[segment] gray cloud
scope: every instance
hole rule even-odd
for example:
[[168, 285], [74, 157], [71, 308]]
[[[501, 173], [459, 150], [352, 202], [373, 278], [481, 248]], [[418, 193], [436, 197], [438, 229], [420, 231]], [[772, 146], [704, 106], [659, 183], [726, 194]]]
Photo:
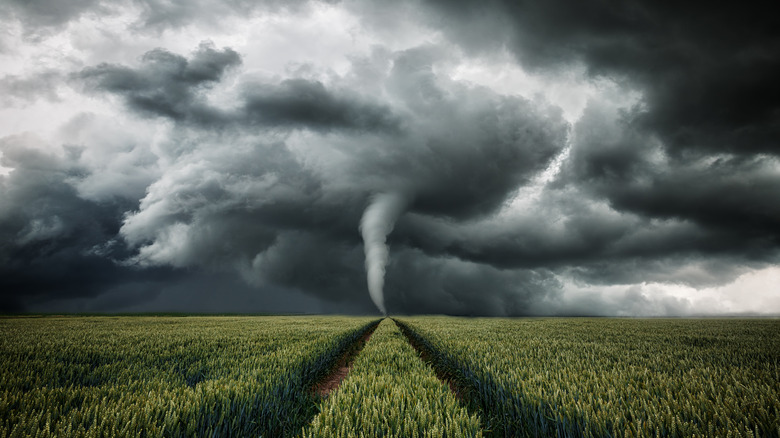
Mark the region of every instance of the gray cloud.
[[58, 88], [62, 81], [61, 73], [54, 71], [43, 71], [34, 74], [25, 76], [13, 75], [6, 75], [0, 79], [0, 102], [4, 105], [10, 106], [27, 104], [41, 98], [51, 101], [59, 101]]
[[[341, 4], [368, 25], [382, 22], [377, 35], [387, 37], [396, 29], [427, 25], [435, 40], [396, 50], [378, 43], [337, 69], [314, 64], [267, 76], [245, 52], [204, 42], [189, 53], [160, 46], [134, 60], [46, 70], [37, 75], [4, 75], [0, 85], [11, 105], [64, 98], [63, 86], [109, 110], [76, 113], [46, 141], [18, 134], [0, 139], [0, 160], [11, 172], [0, 176], [0, 273], [3, 309], [146, 310], [374, 311], [366, 289], [363, 244], [357, 227], [373, 195], [388, 193], [405, 206], [390, 235], [385, 290], [388, 311], [476, 315], [684, 315], [698, 312], [692, 300], [654, 291], [647, 283], [703, 288], [726, 284], [742, 274], [780, 264], [780, 164], [777, 154], [776, 38], [765, 17], [714, 7], [662, 6], [647, 2], [606, 5], [558, 1], [542, 4], [496, 2], [405, 2], [392, 14], [379, 16], [383, 6], [365, 2]], [[565, 120], [563, 110], [540, 96], [506, 94], [451, 77], [452, 66], [467, 58], [490, 64], [496, 51], [507, 49], [530, 75], [551, 76], [584, 66], [586, 80], [610, 81], [618, 91], [641, 96], [632, 108], [595, 92], [576, 123]], [[296, 14], [309, 3], [181, 2], [144, 1], [130, 4], [129, 31], [144, 35], [215, 26], [214, 16], [244, 17], [265, 12]], [[127, 13], [102, 3], [78, 2], [46, 10], [43, 2], [6, 4], [30, 37], [44, 38], [85, 17]]]
[[155, 312], [200, 313], [328, 313], [355, 314], [365, 313], [366, 309], [343, 301], [336, 302], [322, 300], [296, 291], [276, 288], [256, 288], [231, 274], [190, 271], [183, 275], [172, 276], [164, 281], [151, 281], [144, 279], [131, 280], [112, 286], [108, 286], [96, 297], [75, 298], [64, 296], [56, 296], [49, 300], [33, 300], [25, 303], [26, 308], [33, 312], [80, 312], [93, 313], [98, 312], [121, 313]]
[[661, 143], [637, 129], [631, 119], [619, 118], [614, 122], [605, 124], [605, 114], [596, 108], [589, 108], [576, 127], [574, 133], [576, 140], [558, 184], [574, 184], [600, 198], [608, 200], [613, 208], [646, 217], [690, 221], [705, 230], [709, 238], [697, 244], [698, 249], [705, 252], [729, 252], [737, 250], [749, 254], [770, 254], [776, 251], [780, 236], [780, 211], [771, 200], [780, 198], [780, 160], [774, 156], [761, 154], [753, 155], [718, 154], [677, 158], [665, 156]]
[[245, 123], [256, 126], [269, 126], [283, 128], [299, 127], [324, 130], [344, 128], [353, 129], [394, 131], [398, 129], [398, 122], [388, 107], [363, 101], [359, 96], [351, 96], [349, 92], [335, 93], [329, 90], [320, 82], [299, 78], [285, 80], [278, 84], [258, 84], [253, 87], [248, 85], [242, 113], [236, 117]]
[[[480, 315], [513, 316], [535, 314], [534, 306], [551, 299], [559, 293], [560, 284], [548, 270], [500, 270], [488, 265], [469, 262], [450, 257], [431, 258], [418, 250], [400, 249], [390, 246], [396, 252], [388, 269], [387, 284], [387, 304], [390, 312], [432, 313], [442, 313], [473, 316]], [[539, 304], [538, 313], [547, 314], [552, 309]]]
[[240, 56], [234, 51], [228, 48], [217, 50], [211, 44], [203, 42], [193, 54], [191, 59], [160, 49], [149, 51], [142, 57], [143, 69], [135, 69], [119, 65], [103, 64], [83, 70], [76, 77], [85, 83], [88, 89], [111, 92], [123, 96], [128, 106], [133, 110], [146, 115], [167, 117], [177, 121], [191, 120], [195, 123], [210, 123], [221, 118], [220, 112], [202, 101], [200, 94], [203, 90], [221, 79], [226, 70], [240, 64]]
[[241, 64], [241, 57], [229, 47], [218, 51], [211, 43], [203, 42], [189, 59], [162, 49], [155, 49], [143, 55], [139, 68], [105, 64], [87, 68], [74, 76], [92, 91], [105, 91], [121, 96], [130, 109], [142, 115], [163, 117], [208, 129], [221, 128], [242, 129], [244, 124], [250, 127], [285, 129], [301, 128], [318, 130], [345, 129], [397, 131], [399, 122], [387, 106], [371, 102], [347, 90], [330, 91], [320, 82], [303, 78], [290, 78], [277, 83], [248, 82], [242, 85], [242, 91], [237, 108], [220, 109], [206, 102], [205, 94], [210, 86], [220, 81], [227, 71]]
[[660, 141], [637, 130], [626, 114], [607, 104], [592, 101], [572, 131], [572, 145], [557, 177], [535, 190], [521, 190], [516, 194], [521, 204], [510, 214], [474, 222], [457, 222], [420, 214], [406, 216], [397, 224], [393, 241], [419, 248], [432, 257], [456, 256], [461, 259], [508, 269], [550, 269], [562, 275], [595, 284], [631, 284], [651, 281], [701, 287], [708, 287], [729, 282], [749, 269], [770, 266], [778, 262], [778, 214], [771, 199], [778, 199], [778, 161], [771, 156], [741, 157], [726, 154], [682, 160], [674, 159], [665, 154]]
[[773, 79], [780, 74], [780, 62], [774, 54], [778, 52], [778, 32], [769, 5], [739, 8], [723, 3], [687, 2], [683, 4], [663, 4], [651, 1], [636, 1], [614, 4], [560, 0], [542, 3], [497, 0], [486, 2], [434, 1], [420, 2], [430, 13], [421, 17], [431, 25], [442, 28], [453, 39], [469, 50], [478, 51], [508, 47], [525, 68], [540, 70], [558, 69], [582, 62], [592, 75], [609, 77], [642, 87], [648, 111], [642, 114], [641, 125], [660, 135], [668, 149], [678, 154], [690, 149], [708, 151], [726, 151], [740, 154], [760, 152], [777, 153], [779, 87]]
[[19, 310], [25, 303], [54, 299], [96, 296], [115, 283], [141, 277], [158, 282], [171, 277], [168, 268], [156, 268], [140, 274], [132, 269], [126, 269], [111, 260], [130, 255], [125, 246], [115, 238], [123, 213], [132, 206], [124, 202], [93, 203], [80, 197], [69, 181], [78, 178], [86, 171], [69, 157], [61, 158], [39, 150], [36, 139], [29, 137], [7, 137], [0, 140], [1, 164], [15, 169], [10, 175], [0, 176], [0, 241], [0, 288], [2, 295], [0, 311]]
[[547, 300], [540, 306], [544, 314], [552, 314], [556, 316], [683, 316], [695, 315], [695, 310], [689, 300], [670, 296], [652, 296], [642, 290], [637, 286], [631, 286], [617, 293], [607, 294], [601, 291], [591, 291], [586, 294], [571, 295], [573, 294], [560, 293]]
[[[190, 110], [154, 113], [195, 130], [175, 140], [195, 147], [178, 155], [158, 181], [149, 186], [138, 210], [125, 218], [120, 234], [139, 251], [132, 259], [143, 266], [162, 265], [236, 270], [254, 284], [287, 287], [335, 300], [365, 301], [362, 250], [356, 225], [371, 193], [400, 190], [412, 198], [411, 211], [454, 218], [483, 216], [495, 210], [515, 188], [543, 169], [563, 147], [568, 127], [558, 110], [544, 103], [499, 96], [484, 88], [471, 87], [436, 76], [431, 67], [441, 54], [433, 48], [391, 54], [394, 62], [383, 71], [386, 91], [399, 103], [381, 105], [345, 91], [345, 81], [361, 81], [359, 76], [343, 78], [331, 87], [303, 79], [289, 79], [278, 84], [244, 84], [243, 100], [230, 116], [217, 119], [231, 129], [212, 131], [213, 122], [189, 120]], [[99, 89], [123, 96], [127, 105], [143, 117], [162, 105], [138, 106], [136, 96], [148, 84], [166, 84], [169, 79], [150, 79], [156, 67], [140, 71], [113, 65], [110, 73], [145, 78], [142, 87], [131, 80], [126, 88], [114, 86], [114, 78], [87, 68], [81, 77], [88, 82], [99, 76]], [[320, 156], [339, 152], [347, 158], [336, 165], [308, 157], [306, 152], [293, 153], [300, 138], [305, 138], [305, 150]], [[266, 144], [255, 130], [267, 136], [281, 136], [279, 141]], [[188, 66], [188, 60], [167, 54], [179, 66]], [[190, 92], [182, 92], [184, 105], [195, 101]]]
[[[142, 11], [134, 27], [138, 29], [157, 31], [185, 26], [194, 22], [205, 23], [215, 26], [219, 25], [220, 19], [227, 17], [247, 17], [259, 12], [270, 13], [288, 12], [293, 13], [309, 4], [311, 0], [263, 0], [259, 1], [245, 0], [231, 0], [223, 1], [201, 0], [190, 1], [186, 0], [137, 0], [135, 1]], [[326, 0], [322, 3], [331, 3]]]
[[102, 0], [79, 0], [64, 2], [53, 0], [11, 0], [3, 3], [0, 9], [5, 17], [5, 21], [12, 17], [21, 22], [28, 37], [38, 38], [47, 35], [53, 30], [58, 30], [66, 25], [69, 21], [77, 19], [82, 15], [92, 10], [103, 12], [108, 12], [102, 5]]
[[294, 12], [308, 4], [310, 0], [269, 0], [257, 1], [235, 0], [222, 1], [202, 0], [189, 1], [185, 0], [135, 0], [128, 2], [119, 3], [102, 0], [73, 0], [64, 2], [56, 0], [11, 0], [0, 5], [6, 22], [16, 21], [21, 24], [26, 38], [36, 41], [46, 38], [61, 31], [70, 23], [78, 20], [85, 16], [94, 17], [109, 17], [121, 14], [124, 8], [132, 8], [136, 14], [135, 18], [128, 26], [128, 30], [135, 32], [145, 32], [160, 33], [168, 29], [175, 29], [195, 23], [206, 23], [215, 27], [227, 17], [248, 17], [260, 11], [267, 13]]

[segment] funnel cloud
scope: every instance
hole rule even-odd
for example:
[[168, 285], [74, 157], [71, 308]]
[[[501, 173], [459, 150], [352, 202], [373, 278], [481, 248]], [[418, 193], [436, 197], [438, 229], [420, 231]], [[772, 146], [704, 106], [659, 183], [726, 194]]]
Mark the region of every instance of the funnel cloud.
[[780, 314], [780, 65], [780, 33], [770, 6], [640, 0], [622, 3], [563, 0], [540, 2], [498, 0], [178, 1], [0, 1], [0, 168], [0, 312], [185, 312], [426, 313], [502, 316], [545, 315], [673, 316]]
[[396, 221], [403, 211], [408, 202], [405, 197], [397, 193], [385, 193], [373, 196], [361, 219], [360, 226], [360, 231], [364, 242], [365, 260], [368, 288], [372, 301], [383, 314], [387, 314], [384, 296], [384, 283], [385, 269], [388, 259], [388, 248], [386, 242], [387, 237], [391, 232]]

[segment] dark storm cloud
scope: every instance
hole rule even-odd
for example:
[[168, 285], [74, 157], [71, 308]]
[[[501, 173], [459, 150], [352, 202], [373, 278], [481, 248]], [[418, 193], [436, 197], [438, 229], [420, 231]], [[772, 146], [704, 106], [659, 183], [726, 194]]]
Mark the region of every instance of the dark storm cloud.
[[401, 218], [391, 238], [391, 245], [403, 245], [418, 248], [431, 257], [456, 257], [462, 260], [508, 270], [549, 270], [595, 284], [629, 284], [646, 281], [684, 284], [694, 287], [714, 286], [730, 281], [750, 266], [758, 268], [777, 262], [776, 245], [766, 241], [766, 234], [750, 239], [739, 230], [707, 229], [693, 222], [674, 219], [649, 219], [636, 214], [617, 213], [602, 203], [595, 203], [589, 194], [573, 190], [548, 190], [540, 198], [516, 216], [461, 223], [414, 214]]
[[[536, 312], [535, 305], [558, 295], [560, 286], [556, 279], [547, 270], [501, 270], [489, 265], [468, 262], [452, 257], [432, 258], [417, 250], [401, 249], [394, 256], [387, 273], [387, 289], [391, 291], [388, 295], [387, 304], [390, 312], [441, 313], [460, 315], [486, 315], [505, 316], [530, 315]], [[540, 313], [548, 313], [549, 309], [539, 308]]]
[[390, 241], [418, 248], [433, 257], [455, 256], [461, 259], [507, 269], [547, 269], [594, 284], [629, 284], [649, 281], [683, 284], [695, 287], [715, 286], [734, 279], [749, 267], [762, 268], [779, 262], [780, 212], [776, 207], [780, 194], [779, 161], [771, 155], [742, 156], [716, 154], [680, 160], [666, 155], [661, 142], [632, 123], [632, 114], [610, 104], [593, 101], [572, 130], [571, 147], [558, 175], [550, 182], [539, 187], [537, 192], [520, 190], [517, 195], [523, 207], [510, 216], [474, 222], [456, 222], [422, 214], [406, 215], [399, 222]]
[[[730, 281], [750, 267], [761, 268], [778, 263], [780, 240], [780, 212], [776, 207], [780, 194], [779, 161], [772, 155], [697, 154], [683, 159], [668, 155], [658, 136], [650, 135], [634, 122], [635, 113], [593, 100], [572, 130], [571, 148], [554, 180], [539, 188], [539, 196], [513, 219], [487, 220], [480, 223], [460, 223], [419, 215], [402, 217], [391, 240], [419, 248], [434, 257], [449, 256], [509, 269], [549, 269], [585, 280], [591, 284], [629, 284], [648, 281], [685, 284], [695, 287], [712, 286]], [[518, 197], [530, 196], [521, 190]]]
[[81, 198], [69, 181], [80, 178], [86, 170], [78, 167], [69, 157], [62, 158], [40, 151], [31, 137], [7, 137], [0, 140], [1, 164], [15, 169], [10, 175], [0, 176], [0, 250], [0, 283], [2, 311], [19, 310], [23, 303], [45, 300], [96, 296], [115, 283], [142, 277], [152, 281], [171, 279], [167, 268], [157, 268], [139, 275], [134, 269], [121, 267], [112, 260], [129, 255], [123, 243], [114, 239], [121, 223], [122, 215], [131, 206], [120, 202], [95, 203]]
[[[68, 77], [68, 85], [117, 109], [112, 115], [76, 115], [57, 134], [66, 145], [35, 146], [29, 137], [5, 137], [0, 143], [3, 165], [15, 170], [0, 177], [0, 284], [4, 310], [66, 307], [85, 310], [233, 310], [245, 307], [220, 303], [213, 296], [223, 296], [252, 310], [295, 310], [285, 304], [296, 300], [301, 310], [371, 312], [359, 225], [366, 207], [377, 199], [394, 199], [400, 215], [390, 236], [385, 291], [389, 311], [490, 315], [688, 314], [696, 311], [688, 300], [649, 293], [646, 282], [704, 287], [723, 285], [745, 272], [780, 264], [780, 163], [778, 159], [778, 38], [769, 13], [696, 4], [672, 5], [641, 1], [613, 4], [556, 0], [542, 3], [490, 1], [407, 1], [387, 16], [377, 4], [346, 2], [343, 6], [392, 34], [396, 20], [427, 24], [443, 41], [395, 51], [379, 44], [367, 54], [351, 55], [345, 69], [311, 65], [269, 78], [261, 77], [247, 54], [205, 42], [187, 55], [159, 47], [134, 60], [93, 65], [71, 74], [50, 70], [36, 76], [4, 76], [0, 85], [10, 103], [58, 99], [61, 78]], [[570, 125], [562, 110], [539, 96], [507, 95], [450, 77], [450, 67], [473, 55], [489, 65], [494, 51], [508, 49], [523, 69], [554, 82], [558, 73], [585, 67], [585, 78], [610, 81], [620, 93], [634, 92], [641, 97], [632, 108], [607, 93], [592, 96], [579, 120]], [[133, 2], [132, 32], [164, 32], [195, 23], [217, 27], [217, 17], [244, 17], [261, 10], [289, 12], [307, 3], [178, 1]], [[57, 4], [47, 11], [45, 2], [13, 2], [0, 8], [34, 36], [57, 31], [87, 15], [119, 14], [117, 7], [95, 2]], [[129, 125], [122, 130], [104, 122], [114, 116]], [[40, 152], [50, 146], [63, 154]]]
[[[274, 84], [245, 82], [235, 108], [222, 111], [217, 123], [192, 118], [193, 107], [203, 108], [211, 90], [198, 82], [176, 81], [191, 62], [177, 55], [153, 53], [176, 68], [161, 68], [144, 60], [139, 68], [115, 66], [84, 69], [80, 77], [100, 90], [119, 95], [136, 112], [175, 120], [188, 128], [170, 141], [192, 146], [187, 152], [178, 153], [159, 180], [150, 185], [137, 210], [125, 218], [120, 234], [138, 253], [130, 259], [141, 266], [204, 267], [210, 269], [233, 269], [258, 287], [282, 287], [334, 301], [347, 301], [370, 310], [366, 294], [362, 243], [356, 227], [372, 193], [397, 192], [409, 197], [409, 211], [455, 219], [484, 217], [497, 210], [516, 188], [544, 169], [564, 146], [568, 127], [559, 110], [542, 101], [496, 95], [491, 90], [455, 82], [435, 73], [433, 66], [448, 56], [437, 47], [424, 47], [385, 55], [389, 60], [356, 59], [354, 72], [327, 85], [306, 78], [290, 78]], [[495, 268], [475, 266], [471, 271], [479, 279], [495, 276], [496, 300], [474, 307], [475, 298], [467, 297], [468, 281], [447, 282], [436, 289], [450, 300], [448, 312], [491, 314], [504, 304], [503, 312], [516, 313], [533, 294], [522, 290], [538, 290], [535, 272], [501, 274]], [[407, 261], [398, 265], [397, 288], [409, 291], [394, 305], [399, 310], [435, 303], [422, 292], [466, 263], [426, 261], [418, 252], [408, 252]], [[349, 89], [360, 89], [367, 73], [393, 98], [383, 104]], [[154, 96], [161, 104], [139, 106], [138, 97]], [[179, 107], [174, 111], [157, 111], [175, 99]], [[424, 272], [442, 271], [442, 275], [424, 281]], [[423, 270], [408, 270], [405, 263], [430, 267]], [[202, 129], [219, 125], [226, 129]], [[511, 290], [521, 291], [512, 299]], [[376, 68], [364, 68], [373, 61]], [[266, 142], [276, 135], [278, 142]]]
[[265, 84], [247, 85], [243, 113], [237, 117], [250, 125], [269, 126], [285, 128], [300, 127], [325, 130], [343, 128], [374, 130], [397, 130], [398, 121], [388, 107], [363, 101], [359, 96], [349, 96], [349, 92], [339, 95], [329, 90], [320, 82], [298, 78], [287, 79], [278, 84], [271, 85]]
[[449, 36], [471, 51], [509, 47], [523, 67], [540, 70], [564, 68], [581, 61], [592, 75], [609, 77], [640, 86], [648, 109], [638, 122], [661, 135], [670, 151], [679, 154], [688, 149], [722, 151], [738, 153], [779, 152], [777, 140], [780, 131], [780, 83], [774, 79], [780, 75], [780, 32], [769, 3], [741, 7], [721, 2], [686, 2], [666, 3], [644, 0], [618, 3], [563, 0], [542, 2], [497, 0], [485, 2], [432, 0], [423, 2], [432, 12], [425, 18], [434, 26], [442, 26]]
[[243, 125], [289, 129], [301, 128], [323, 130], [346, 128], [366, 130], [398, 130], [398, 120], [386, 106], [372, 103], [346, 90], [333, 91], [326, 88], [321, 82], [299, 78], [287, 79], [275, 84], [250, 82], [243, 85], [238, 108], [221, 109], [208, 105], [203, 96], [210, 86], [219, 82], [227, 71], [241, 63], [241, 57], [230, 48], [216, 50], [212, 44], [203, 42], [189, 59], [162, 49], [156, 49], [144, 54], [139, 68], [105, 64], [85, 69], [75, 76], [92, 90], [109, 92], [123, 97], [129, 108], [143, 115], [164, 117], [206, 128], [232, 127], [239, 128]]
[[[129, 107], [139, 113], [161, 116], [209, 128], [220, 124], [240, 130], [267, 128], [274, 131], [300, 129], [328, 132], [341, 129], [343, 137], [332, 140], [318, 139], [328, 144], [335, 144], [353, 157], [346, 174], [337, 177], [370, 181], [366, 189], [371, 191], [400, 190], [414, 198], [412, 209], [427, 213], [463, 216], [487, 214], [502, 204], [511, 191], [547, 166], [550, 161], [564, 147], [567, 126], [559, 109], [543, 102], [532, 102], [521, 97], [500, 96], [485, 88], [476, 88], [450, 82], [434, 75], [432, 65], [440, 55], [435, 47], [423, 47], [394, 54], [392, 69], [386, 73], [386, 89], [405, 104], [395, 112], [390, 106], [373, 102], [342, 89], [329, 90], [322, 83], [300, 78], [288, 79], [276, 84], [244, 83], [239, 109], [221, 111], [204, 103], [205, 83], [219, 80], [225, 69], [241, 61], [231, 49], [216, 52], [212, 46], [202, 44], [191, 60], [162, 50], [146, 53], [138, 70], [123, 66], [103, 65], [83, 70], [78, 77], [94, 88], [122, 96]], [[204, 57], [210, 58], [208, 74], [191, 75], [191, 66], [202, 63]]]
[[151, 281], [142, 277], [134, 280], [123, 279], [115, 284], [106, 286], [98, 296], [85, 298], [54, 297], [50, 300], [27, 301], [27, 309], [32, 312], [119, 312], [126, 313], [149, 312], [202, 313], [327, 313], [358, 314], [365, 313], [366, 309], [343, 301], [335, 302], [318, 299], [296, 291], [278, 288], [266, 288], [258, 289], [232, 274], [197, 271], [189, 271], [180, 275], [173, 276], [162, 281]]
[[687, 238], [691, 248], [703, 252], [725, 253], [735, 251], [751, 257], [763, 258], [775, 252], [780, 244], [780, 210], [775, 201], [780, 198], [780, 176], [777, 171], [780, 161], [777, 157], [764, 154], [750, 155], [714, 154], [681, 159], [665, 156], [660, 142], [636, 127], [627, 114], [610, 121], [604, 110], [593, 104], [588, 108], [574, 129], [575, 141], [568, 159], [559, 178], [558, 185], [573, 184], [599, 198], [608, 200], [613, 208], [650, 218], [684, 220], [701, 227], [706, 239]]
[[[594, 281], [634, 282], [648, 280], [679, 280], [674, 268], [712, 257], [735, 267], [712, 270], [712, 279], [725, 280], [714, 272], [739, 273], [741, 263], [760, 265], [777, 261], [780, 216], [775, 206], [780, 198], [776, 154], [780, 112], [777, 81], [771, 79], [780, 73], [777, 51], [780, 39], [770, 11], [753, 8], [734, 9], [727, 5], [663, 4], [642, 1], [617, 4], [565, 1], [543, 2], [449, 2], [427, 1], [417, 3], [429, 11], [415, 17], [441, 30], [472, 54], [508, 49], [523, 67], [539, 74], [552, 74], [582, 65], [592, 77], [609, 78], [643, 93], [639, 107], [605, 111], [592, 101], [573, 131], [572, 148], [554, 185], [545, 189], [544, 200], [535, 204], [539, 219], [510, 224], [487, 223], [484, 228], [434, 222], [418, 230], [402, 219], [397, 231], [399, 238], [436, 255], [450, 255], [503, 267], [580, 266], [579, 273]], [[606, 221], [593, 208], [603, 204], [626, 214]], [[701, 285], [713, 282], [703, 277], [682, 282]], [[543, 223], [557, 217], [560, 226], [549, 230]], [[351, 4], [358, 11], [372, 10], [364, 4]]]
[[404, 179], [398, 182], [400, 190], [412, 193], [411, 211], [464, 218], [489, 214], [499, 207], [513, 190], [547, 167], [553, 157], [564, 148], [568, 126], [559, 109], [544, 102], [533, 102], [521, 97], [500, 96], [487, 89], [444, 81], [434, 73], [433, 66], [440, 55], [434, 48], [423, 47], [402, 52], [396, 56], [388, 81], [390, 89], [405, 102], [417, 124], [409, 138], [400, 138], [403, 146], [384, 151], [390, 156], [381, 157], [383, 163], [392, 163], [387, 179], [392, 180], [394, 175], [402, 175]]
[[780, 179], [770, 166], [778, 164], [776, 159], [768, 157], [754, 157], [747, 159], [729, 157], [716, 159], [710, 162], [675, 169], [674, 173], [656, 177], [652, 188], [632, 185], [606, 190], [615, 207], [654, 217], [674, 217], [690, 219], [708, 228], [730, 230], [744, 239], [754, 238], [771, 248], [780, 244], [780, 206], [770, 201], [780, 199]]
[[275, 283], [303, 291], [317, 291], [317, 296], [334, 301], [347, 301], [359, 306], [366, 311], [371, 311], [373, 306], [365, 292], [365, 272], [363, 268], [363, 252], [360, 243], [335, 239], [310, 231], [290, 231], [279, 233], [271, 248], [259, 254], [253, 261], [258, 275]]
[[128, 106], [139, 113], [152, 116], [165, 116], [177, 121], [190, 120], [196, 123], [210, 124], [222, 118], [218, 110], [211, 107], [201, 99], [200, 92], [221, 79], [227, 69], [240, 64], [240, 56], [234, 51], [228, 48], [218, 50], [208, 43], [202, 43], [189, 59], [158, 48], [148, 52], [142, 58], [142, 68], [134, 69], [119, 65], [103, 64], [83, 70], [76, 77], [86, 83], [89, 88], [102, 91], [107, 91], [123, 96]]
[[[306, 312], [336, 311], [330, 304], [295, 291], [253, 287], [233, 277], [228, 278], [217, 272], [190, 272], [166, 265], [141, 267], [124, 262], [135, 254], [119, 234], [125, 215], [137, 207], [137, 201], [123, 197], [88, 199], [76, 190], [96, 170], [83, 166], [76, 147], [66, 148], [66, 156], [48, 153], [39, 140], [31, 136], [0, 138], [1, 165], [15, 169], [8, 175], [0, 176], [0, 265], [0, 312], [31, 311], [151, 311], [236, 312], [261, 311]], [[207, 223], [191, 244], [191, 251], [179, 265], [187, 265], [186, 257], [197, 258], [197, 262], [215, 269], [223, 262], [233, 266], [242, 253], [239, 243], [258, 245], [274, 241], [280, 229], [257, 227], [258, 214], [248, 224], [240, 213], [227, 212], [222, 217]], [[221, 196], [207, 185], [196, 188], [198, 196]], [[278, 226], [280, 211], [274, 211], [278, 218], [267, 220], [270, 224]], [[348, 305], [345, 311], [358, 312], [361, 306]], [[182, 306], [182, 295], [189, 297], [190, 306]], [[231, 297], [229, 302], [217, 302], [227, 297]]]

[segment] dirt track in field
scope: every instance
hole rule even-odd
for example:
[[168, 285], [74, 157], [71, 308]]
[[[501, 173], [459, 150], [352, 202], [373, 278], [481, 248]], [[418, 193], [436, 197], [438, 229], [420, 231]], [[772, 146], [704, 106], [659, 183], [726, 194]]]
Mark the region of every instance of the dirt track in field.
[[463, 395], [464, 391], [458, 386], [452, 378], [442, 373], [440, 369], [434, 365], [434, 361], [429, 352], [416, 342], [410, 335], [403, 326], [399, 325], [399, 323], [393, 319], [393, 320], [407, 339], [410, 344], [417, 352], [421, 359], [431, 367], [439, 380], [443, 383], [448, 386], [450, 390], [460, 402], [463, 402]]
[[361, 351], [378, 325], [376, 325], [366, 332], [357, 342], [357, 346], [346, 353], [338, 362], [337, 366], [320, 382], [314, 386], [313, 391], [315, 394], [323, 398], [327, 397], [332, 391], [336, 390], [348, 374], [354, 360]]
[[[333, 391], [337, 389], [341, 383], [347, 376], [355, 359], [369, 340], [377, 325], [366, 332], [357, 342], [357, 346], [346, 353], [338, 362], [337, 366], [321, 381], [313, 387], [313, 392], [320, 397], [325, 398]], [[417, 352], [421, 359], [432, 367], [437, 377], [442, 383], [446, 384], [459, 401], [463, 402], [463, 391], [457, 385], [452, 378], [443, 374], [433, 365], [433, 361], [428, 352], [423, 348], [399, 325], [407, 340]], [[392, 321], [398, 325], [397, 321]]]

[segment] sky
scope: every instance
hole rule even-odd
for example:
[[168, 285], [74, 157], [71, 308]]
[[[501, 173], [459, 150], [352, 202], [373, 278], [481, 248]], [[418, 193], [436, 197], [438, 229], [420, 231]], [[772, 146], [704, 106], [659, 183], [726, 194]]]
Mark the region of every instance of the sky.
[[176, 312], [431, 313], [495, 316], [699, 316], [780, 314], [780, 34], [770, 10], [715, 2], [447, 0], [248, 1], [244, 0], [1, 0], [0, 5], [0, 312]]

